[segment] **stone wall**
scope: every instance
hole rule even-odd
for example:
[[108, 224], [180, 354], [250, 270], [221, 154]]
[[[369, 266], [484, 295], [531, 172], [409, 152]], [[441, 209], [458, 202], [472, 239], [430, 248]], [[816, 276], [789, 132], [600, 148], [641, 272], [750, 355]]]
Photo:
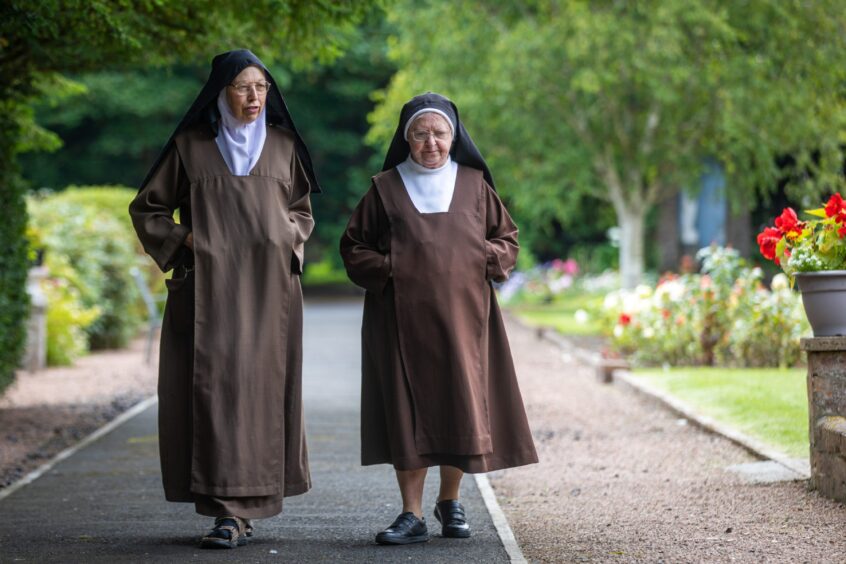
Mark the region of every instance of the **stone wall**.
[[807, 378], [809, 409], [811, 479], [811, 487], [818, 490], [821, 495], [846, 503], [846, 337], [820, 337], [802, 339], [802, 347], [808, 354], [808, 374]]

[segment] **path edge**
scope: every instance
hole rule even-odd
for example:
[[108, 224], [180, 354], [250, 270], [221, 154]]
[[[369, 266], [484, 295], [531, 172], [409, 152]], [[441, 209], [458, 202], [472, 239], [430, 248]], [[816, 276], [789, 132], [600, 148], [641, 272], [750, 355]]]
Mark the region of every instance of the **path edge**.
[[[613, 373], [613, 382], [619, 382], [624, 387], [656, 402], [666, 409], [686, 419], [704, 431], [720, 436], [746, 450], [762, 460], [770, 460], [786, 468], [797, 475], [797, 480], [805, 480], [810, 478], [810, 471], [809, 467], [796, 461], [780, 451], [736, 429], [730, 427], [698, 412], [681, 400], [638, 379], [630, 370], [616, 369]], [[514, 316], [517, 321], [530, 330], [535, 330], [538, 337], [557, 346], [562, 351], [572, 355], [578, 360], [585, 364], [593, 366], [602, 359], [598, 354], [583, 349], [556, 331], [546, 328], [532, 328]]]
[[27, 485], [31, 483], [50, 470], [57, 464], [101, 438], [158, 402], [158, 395], [153, 395], [137, 403], [78, 442], [58, 453], [48, 461], [2, 490], [0, 490], [0, 501]]
[[494, 491], [486, 474], [474, 474], [475, 481], [486, 507], [508, 556], [511, 563], [527, 564], [527, 562], [506, 517], [499, 504]]

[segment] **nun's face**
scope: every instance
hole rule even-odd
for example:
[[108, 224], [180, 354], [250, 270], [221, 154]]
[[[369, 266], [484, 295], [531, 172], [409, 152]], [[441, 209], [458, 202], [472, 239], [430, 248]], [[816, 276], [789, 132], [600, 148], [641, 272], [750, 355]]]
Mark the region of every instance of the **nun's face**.
[[438, 168], [444, 165], [448, 159], [453, 137], [450, 125], [444, 117], [435, 113], [424, 113], [414, 121], [408, 131], [408, 141], [412, 159], [417, 163], [428, 168]]
[[254, 66], [249, 66], [239, 73], [226, 89], [226, 99], [235, 118], [244, 123], [251, 123], [259, 117], [266, 101], [268, 85], [266, 78], [262, 70]]

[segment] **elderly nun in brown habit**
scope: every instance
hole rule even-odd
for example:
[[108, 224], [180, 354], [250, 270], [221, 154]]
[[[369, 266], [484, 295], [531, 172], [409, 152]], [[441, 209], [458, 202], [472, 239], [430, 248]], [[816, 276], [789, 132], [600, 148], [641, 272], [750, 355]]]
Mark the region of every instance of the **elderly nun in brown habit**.
[[494, 190], [491, 173], [461, 122], [454, 104], [439, 94], [427, 93], [414, 98], [402, 107], [399, 124], [381, 172], [354, 211], [341, 241], [341, 251], [349, 277], [366, 291], [362, 332], [362, 464], [390, 463], [394, 466], [403, 502], [403, 513], [375, 538], [379, 544], [404, 544], [426, 541], [429, 537], [422, 511], [423, 486], [428, 467], [440, 466], [441, 487], [434, 511], [444, 537], [467, 538], [471, 533], [458, 492], [463, 473], [479, 473], [538, 462], [525, 414], [506, 335], [491, 281], [505, 281], [515, 264], [518, 251], [517, 228]]
[[[313, 229], [309, 193], [320, 192], [307, 151], [272, 77], [260, 60], [248, 50], [236, 50], [216, 56], [207, 82], [164, 148], [130, 206], [132, 221], [145, 249], [164, 272], [172, 269], [162, 329], [159, 378], [159, 439], [165, 498], [173, 502], [193, 502], [198, 513], [216, 518], [213, 530], [200, 541], [204, 548], [243, 546], [253, 531], [250, 519], [269, 517], [281, 512], [283, 497], [305, 493], [310, 486], [301, 397], [302, 328], [302, 296], [300, 282], [304, 243]], [[172, 217], [179, 209], [179, 223]]]

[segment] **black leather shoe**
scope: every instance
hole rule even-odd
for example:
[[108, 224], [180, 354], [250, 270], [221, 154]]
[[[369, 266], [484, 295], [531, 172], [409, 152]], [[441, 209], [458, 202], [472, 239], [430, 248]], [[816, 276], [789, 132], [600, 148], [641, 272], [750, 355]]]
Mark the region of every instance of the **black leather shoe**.
[[434, 516], [442, 525], [442, 536], [450, 538], [467, 538], [471, 536], [471, 529], [467, 523], [464, 508], [457, 500], [446, 500], [437, 502], [434, 511]]
[[425, 519], [418, 519], [412, 512], [405, 512], [398, 516], [391, 526], [377, 534], [375, 539], [377, 543], [382, 545], [389, 544], [401, 545], [429, 541], [429, 536]]

